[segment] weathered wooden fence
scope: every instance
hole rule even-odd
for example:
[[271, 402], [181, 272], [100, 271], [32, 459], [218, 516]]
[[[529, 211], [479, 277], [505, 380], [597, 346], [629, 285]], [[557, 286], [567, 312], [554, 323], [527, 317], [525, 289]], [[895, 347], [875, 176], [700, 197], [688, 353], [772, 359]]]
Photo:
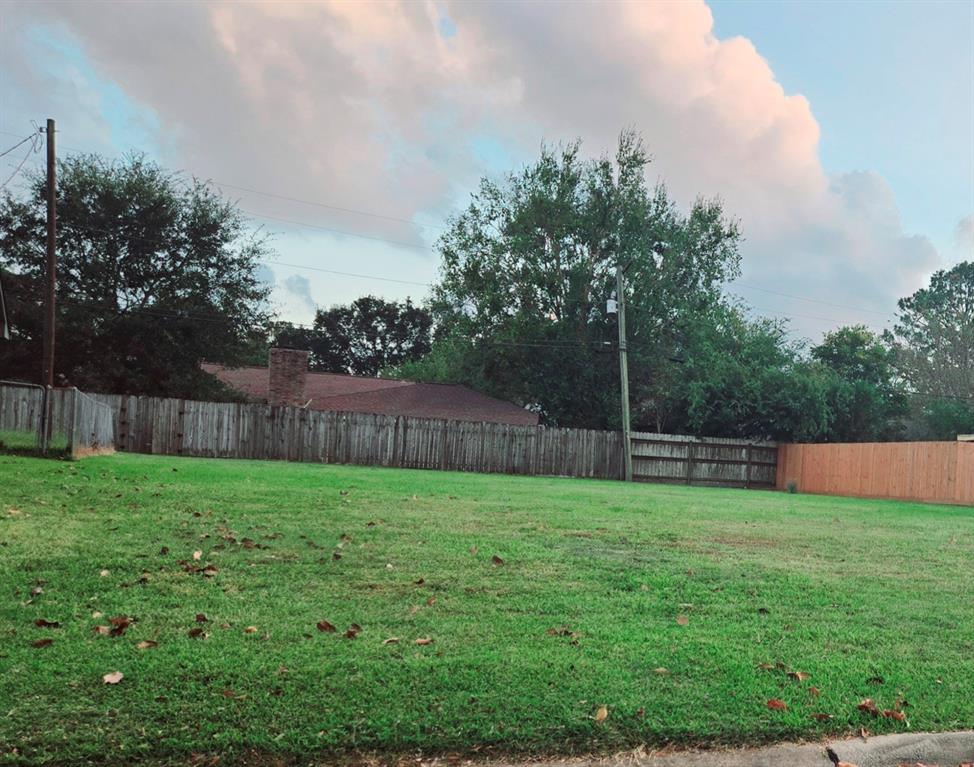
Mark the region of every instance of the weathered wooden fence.
[[891, 443], [781, 444], [778, 453], [777, 487], [785, 490], [791, 482], [801, 492], [849, 496], [889, 498], [974, 505], [974, 443], [956, 442], [905, 442]]
[[534, 475], [555, 475], [614, 479], [622, 476], [622, 444], [619, 432], [552, 428], [308, 410], [259, 404], [220, 403], [112, 395], [96, 395], [99, 400], [111, 405], [116, 414], [117, 447], [122, 450], [158, 454], [283, 460]]
[[774, 487], [777, 458], [776, 443], [756, 441], [751, 442], [739, 439], [703, 438], [650, 433], [634, 432], [632, 436], [633, 468], [633, 480], [695, 485], [703, 485], [769, 489]]
[[[94, 395], [116, 412], [116, 446], [121, 450], [158, 454], [283, 460], [497, 473], [621, 479], [623, 475], [622, 436], [619, 432], [526, 426], [306, 410], [300, 408], [113, 395]], [[660, 435], [637, 435], [633, 442], [638, 454], [647, 437], [665, 443], [674, 451], [690, 449], [690, 484], [768, 487], [774, 486], [774, 446], [769, 443], [746, 444], [740, 440], [701, 439]], [[646, 454], [635, 460], [644, 481], [672, 481], [668, 473], [680, 465], [673, 452], [654, 461]], [[666, 469], [655, 472], [649, 467], [656, 464]]]
[[[51, 403], [54, 429], [80, 450], [114, 445], [118, 450], [167, 455], [263, 459], [514, 474], [622, 479], [623, 473], [623, 436], [617, 432], [318, 411], [253, 403], [225, 403], [101, 394], [89, 395], [73, 390], [56, 390]], [[774, 443], [642, 433], [632, 434], [634, 478], [639, 481], [746, 487], [774, 487], [776, 458]], [[39, 389], [0, 389], [0, 432], [8, 425], [36, 431], [42, 394]]]
[[[78, 454], [95, 450], [114, 449], [116, 414], [110, 405], [82, 392], [75, 388], [50, 389], [50, 414], [49, 443], [53, 448]], [[0, 384], [0, 432], [5, 440], [17, 447], [39, 447], [41, 443], [42, 414], [44, 405], [44, 387], [27, 384], [4, 382]]]

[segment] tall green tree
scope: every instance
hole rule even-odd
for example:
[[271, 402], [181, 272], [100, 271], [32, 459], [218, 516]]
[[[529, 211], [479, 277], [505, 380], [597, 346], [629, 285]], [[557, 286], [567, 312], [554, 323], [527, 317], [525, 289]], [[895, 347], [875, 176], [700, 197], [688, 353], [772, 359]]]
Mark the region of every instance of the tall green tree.
[[[203, 358], [231, 365], [242, 361], [256, 329], [267, 321], [266, 300], [268, 289], [256, 276], [257, 265], [269, 254], [266, 241], [251, 232], [241, 212], [200, 181], [180, 177], [136, 154], [115, 163], [88, 154], [58, 161], [58, 251], [56, 380], [96, 391], [194, 397], [214, 396], [227, 393], [198, 367]], [[0, 368], [5, 376], [35, 381], [40, 378], [42, 305], [45, 265], [45, 200], [43, 175], [34, 173], [23, 196], [6, 193], [0, 203], [0, 266], [6, 271], [5, 286], [13, 338], [0, 344]]]
[[644, 174], [649, 158], [637, 133], [623, 132], [614, 157], [582, 158], [578, 141], [560, 148], [544, 147], [537, 162], [496, 182], [484, 178], [467, 209], [454, 218], [438, 245], [442, 256], [441, 277], [433, 292], [431, 304], [436, 323], [435, 367], [409, 367], [411, 373], [453, 376], [496, 395], [537, 409], [549, 423], [602, 428], [619, 427], [618, 368], [614, 353], [616, 317], [606, 313], [606, 301], [614, 291], [616, 265], [626, 268], [633, 398], [638, 401], [650, 397], [664, 374], [662, 367], [680, 344], [680, 327], [685, 318], [712, 310], [720, 301], [722, 283], [738, 273], [738, 227], [724, 216], [719, 202], [698, 200], [686, 214], [680, 213], [663, 187], [649, 188]]
[[830, 441], [883, 441], [901, 437], [903, 430], [903, 421], [909, 410], [908, 398], [903, 387], [897, 380], [895, 365], [896, 353], [864, 325], [841, 327], [827, 334], [819, 345], [812, 348], [811, 354], [830, 374], [828, 401], [832, 414], [830, 428], [825, 436]]
[[934, 272], [928, 286], [899, 301], [897, 322], [885, 338], [895, 352], [897, 371], [915, 397], [917, 416], [926, 423], [929, 437], [948, 439], [965, 430], [974, 418], [974, 261], [964, 261], [948, 270]]
[[348, 304], [317, 311], [312, 329], [280, 323], [276, 326], [272, 345], [306, 349], [311, 352], [309, 367], [314, 370], [376, 377], [381, 371], [421, 358], [430, 351], [432, 318], [427, 310], [414, 304], [408, 299], [403, 302], [387, 301], [374, 296], [364, 296]]

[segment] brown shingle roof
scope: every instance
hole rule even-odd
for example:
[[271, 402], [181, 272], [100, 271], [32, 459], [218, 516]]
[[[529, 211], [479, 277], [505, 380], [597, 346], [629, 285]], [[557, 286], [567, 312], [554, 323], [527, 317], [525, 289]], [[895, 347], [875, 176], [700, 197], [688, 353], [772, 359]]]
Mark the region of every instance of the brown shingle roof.
[[[337, 374], [308, 372], [305, 388], [305, 399], [311, 399], [309, 408], [318, 410], [371, 413], [388, 415], [504, 423], [515, 425], [536, 425], [539, 419], [536, 414], [505, 401], [494, 398], [460, 385], [437, 384], [391, 379], [369, 378]], [[227, 368], [213, 363], [202, 363], [202, 368], [233, 388], [256, 400], [267, 400], [269, 386], [269, 373], [266, 367]]]

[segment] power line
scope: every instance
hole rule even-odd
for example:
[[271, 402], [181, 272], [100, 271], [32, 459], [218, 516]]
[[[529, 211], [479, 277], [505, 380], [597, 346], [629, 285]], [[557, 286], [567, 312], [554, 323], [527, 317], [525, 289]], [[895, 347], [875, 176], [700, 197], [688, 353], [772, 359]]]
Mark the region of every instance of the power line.
[[792, 299], [821, 304], [838, 308], [842, 308], [861, 312], [874, 314], [888, 318], [892, 316], [888, 312], [884, 312], [843, 304], [805, 297], [793, 294], [786, 293], [751, 285], [736, 280], [729, 283], [748, 289]]
[[36, 140], [36, 132], [23, 138], [16, 144], [0, 153], [0, 158], [8, 154], [20, 146], [28, 141], [32, 140]]
[[[36, 136], [28, 137], [35, 139], [29, 148], [25, 156], [6, 180], [0, 185], [0, 189], [5, 188], [10, 181], [18, 174], [32, 153], [37, 151], [37, 147]], [[22, 140], [18, 146], [24, 142]]]

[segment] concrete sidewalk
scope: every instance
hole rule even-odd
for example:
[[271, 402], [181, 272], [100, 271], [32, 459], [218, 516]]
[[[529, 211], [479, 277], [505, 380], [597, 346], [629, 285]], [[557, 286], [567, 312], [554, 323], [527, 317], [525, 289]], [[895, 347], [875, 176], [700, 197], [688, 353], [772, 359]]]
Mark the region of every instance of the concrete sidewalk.
[[832, 764], [825, 754], [826, 745], [832, 748], [841, 760], [862, 767], [896, 767], [920, 763], [928, 767], [956, 767], [966, 762], [974, 762], [974, 730], [954, 733], [932, 734], [897, 734], [835, 741], [824, 744], [783, 744], [764, 748], [658, 753], [647, 752], [633, 752], [600, 759], [572, 759], [503, 766], [508, 767], [828, 767]]

